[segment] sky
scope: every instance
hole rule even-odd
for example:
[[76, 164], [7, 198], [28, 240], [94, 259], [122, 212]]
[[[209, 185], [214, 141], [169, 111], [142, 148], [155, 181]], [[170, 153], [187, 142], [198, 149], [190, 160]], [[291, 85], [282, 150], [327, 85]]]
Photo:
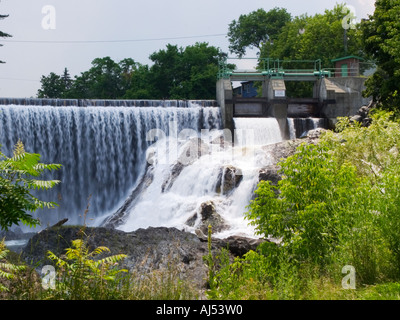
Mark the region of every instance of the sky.
[[[149, 57], [152, 53], [166, 48], [167, 43], [184, 47], [200, 42], [206, 42], [213, 46], [219, 47], [224, 52], [229, 53], [229, 42], [226, 36], [229, 24], [240, 16], [262, 8], [267, 11], [275, 7], [286, 8], [294, 17], [303, 14], [313, 15], [317, 13], [323, 13], [325, 9], [333, 9], [336, 4], [343, 2], [334, 0], [215, 0], [99, 0], [0, 0], [0, 14], [10, 16], [0, 22], [0, 30], [12, 35], [12, 38], [0, 39], [0, 60], [7, 62], [0, 65], [0, 97], [20, 98], [35, 97], [40, 86], [40, 77], [54, 72], [61, 75], [66, 67], [72, 76], [79, 75], [90, 68], [94, 59], [108, 56], [117, 62], [125, 58], [133, 58], [136, 62], [151, 65]], [[358, 20], [365, 18], [374, 12], [374, 0], [348, 0], [346, 4], [352, 7]], [[255, 57], [254, 52], [248, 52], [247, 57]]]

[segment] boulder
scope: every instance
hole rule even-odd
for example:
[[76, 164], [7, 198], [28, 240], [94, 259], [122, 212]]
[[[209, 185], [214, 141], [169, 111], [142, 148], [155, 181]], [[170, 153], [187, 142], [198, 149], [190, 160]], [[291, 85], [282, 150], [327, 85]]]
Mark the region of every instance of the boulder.
[[360, 123], [363, 127], [367, 127], [371, 124], [372, 120], [369, 116], [371, 110], [375, 107], [375, 104], [372, 100], [369, 105], [363, 106], [358, 110], [357, 114], [353, 116], [350, 118], [350, 122], [356, 122]]
[[232, 166], [222, 167], [221, 169], [216, 186], [216, 192], [221, 194], [226, 195], [230, 194], [235, 188], [237, 188], [243, 179], [243, 176], [241, 170]]
[[[127, 232], [106, 228], [96, 227], [62, 226], [46, 229], [32, 237], [23, 250], [21, 255], [26, 262], [39, 270], [42, 266], [54, 263], [46, 258], [48, 250], [59, 256], [64, 254], [66, 249], [70, 247], [73, 240], [81, 238], [87, 241], [90, 251], [101, 246], [109, 247], [110, 251], [109, 255], [126, 254], [127, 258], [121, 262], [121, 267], [143, 274], [156, 270], [164, 270], [173, 264], [180, 269], [180, 277], [192, 281], [200, 288], [204, 288], [207, 276], [207, 269], [202, 258], [208, 253], [208, 244], [205, 239], [200, 239], [197, 235], [179, 230], [175, 228], [155, 228], [139, 229], [133, 232]], [[228, 248], [231, 258], [244, 254], [250, 250], [254, 250], [265, 240], [259, 239], [251, 239], [240, 237], [231, 237], [227, 239], [212, 239], [212, 246], [213, 254], [222, 248]]]
[[281, 179], [281, 177], [279, 173], [278, 174], [279, 168], [277, 165], [273, 165], [266, 168], [261, 169], [259, 172], [259, 182], [264, 181], [269, 181], [274, 185], [276, 186]]
[[302, 140], [304, 138], [312, 139], [310, 140], [318, 139], [326, 132], [329, 130], [321, 128], [315, 128], [317, 129], [310, 130], [306, 132], [306, 133], [301, 136]]
[[[185, 224], [192, 227], [196, 227], [199, 230], [204, 234], [207, 234], [209, 225], [213, 226], [212, 227], [213, 233], [218, 233], [224, 230], [228, 229], [228, 225], [226, 222], [217, 212], [215, 204], [213, 201], [208, 201], [201, 204], [199, 208], [198, 212], [188, 219]], [[200, 221], [199, 225], [196, 226], [196, 223], [199, 219]]]

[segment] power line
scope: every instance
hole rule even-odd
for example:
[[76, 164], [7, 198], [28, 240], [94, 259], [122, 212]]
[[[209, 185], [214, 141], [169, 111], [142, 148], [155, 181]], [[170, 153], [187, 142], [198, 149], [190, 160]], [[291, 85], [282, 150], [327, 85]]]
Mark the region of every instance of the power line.
[[0, 80], [4, 80], [17, 81], [22, 81], [37, 82], [41, 82], [38, 80], [27, 79], [13, 78], [8, 78], [0, 77]]
[[65, 40], [1, 40], [2, 42], [15, 43], [36, 43], [41, 44], [39, 43], [46, 44], [80, 44], [103, 43], [116, 43], [139, 42], [157, 41], [168, 40], [190, 39], [194, 38], [217, 37], [226, 36], [226, 34], [213, 34], [209, 35], [188, 36], [176, 37], [154, 38], [141, 39], [137, 39], [115, 40], [69, 40], [71, 41]]

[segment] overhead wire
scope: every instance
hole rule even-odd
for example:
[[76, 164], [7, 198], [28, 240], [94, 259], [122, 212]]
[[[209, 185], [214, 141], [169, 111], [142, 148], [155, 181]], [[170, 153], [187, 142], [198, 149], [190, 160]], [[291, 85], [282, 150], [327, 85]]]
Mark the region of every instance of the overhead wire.
[[14, 43], [36, 43], [41, 44], [39, 43], [46, 44], [79, 44], [102, 43], [116, 43], [137, 42], [160, 41], [166, 40], [170, 40], [191, 39], [196, 38], [215, 37], [226, 36], [226, 34], [213, 34], [209, 35], [186, 36], [176, 37], [153, 38], [137, 39], [132, 39], [110, 40], [1, 40], [1, 42]]

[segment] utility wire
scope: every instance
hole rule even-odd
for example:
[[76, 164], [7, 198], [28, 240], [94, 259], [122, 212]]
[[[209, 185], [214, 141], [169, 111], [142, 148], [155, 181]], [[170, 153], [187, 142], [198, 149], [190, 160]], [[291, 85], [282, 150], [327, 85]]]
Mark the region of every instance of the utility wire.
[[190, 39], [194, 38], [215, 37], [227, 36], [224, 34], [213, 34], [211, 35], [185, 36], [179, 37], [154, 38], [142, 39], [115, 40], [73, 40], [69, 41], [65, 40], [1, 40], [1, 42], [16, 43], [28, 43], [61, 44], [76, 44], [107, 43], [115, 43], [138, 42], [156, 41], [169, 40]]
[[18, 81], [23, 81], [36, 82], [40, 82], [39, 80], [25, 79], [14, 78], [10, 78], [0, 77], [0, 80]]

